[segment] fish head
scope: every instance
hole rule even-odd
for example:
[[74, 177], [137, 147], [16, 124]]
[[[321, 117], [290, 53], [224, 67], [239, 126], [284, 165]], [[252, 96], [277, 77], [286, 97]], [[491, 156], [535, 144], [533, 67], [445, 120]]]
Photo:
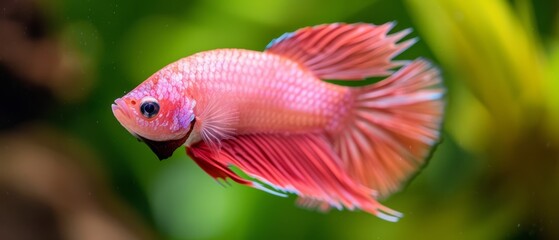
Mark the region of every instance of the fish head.
[[193, 129], [195, 121], [194, 108], [196, 102], [190, 98], [185, 94], [183, 83], [174, 74], [166, 74], [156, 73], [133, 90], [120, 98], [116, 99], [112, 105], [113, 114], [124, 128], [141, 141], [147, 144], [160, 160], [170, 157], [176, 149], [185, 143]]

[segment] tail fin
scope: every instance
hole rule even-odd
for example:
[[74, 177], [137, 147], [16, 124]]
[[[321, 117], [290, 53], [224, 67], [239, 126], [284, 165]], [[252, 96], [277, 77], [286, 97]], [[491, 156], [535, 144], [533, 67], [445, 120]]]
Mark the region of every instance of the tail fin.
[[409, 33], [409, 29], [390, 35], [387, 33], [394, 27], [394, 23], [388, 23], [381, 25], [375, 25], [362, 23], [358, 24], [335, 23], [303, 28], [291, 33], [287, 33], [272, 41], [266, 48], [266, 52], [282, 55], [300, 63], [320, 78], [325, 79], [356, 80], [376, 76], [386, 76], [392, 73], [390, 69], [401, 66], [403, 62], [391, 61], [394, 57], [415, 43], [415, 39], [408, 40], [398, 44], [396, 43]]
[[367, 186], [378, 191], [380, 197], [385, 196], [399, 189], [401, 184], [423, 164], [431, 148], [438, 140], [444, 104], [442, 98], [444, 91], [439, 85], [441, 81], [438, 70], [430, 66], [428, 62], [420, 59], [412, 62], [392, 61], [392, 58], [415, 43], [415, 39], [397, 43], [411, 31], [407, 29], [390, 35], [387, 34], [394, 26], [394, 22], [381, 25], [363, 24], [347, 24], [339, 23], [303, 28], [291, 33], [287, 33], [272, 41], [265, 51], [287, 57], [297, 62], [320, 78], [326, 79], [354, 80], [369, 77], [387, 76], [393, 73], [391, 69], [407, 64], [385, 80], [372, 85], [356, 89], [355, 107], [348, 117], [347, 125], [343, 130], [332, 135], [332, 141], [339, 156], [345, 163], [351, 175]]
[[444, 104], [442, 100], [444, 90], [439, 86], [441, 81], [438, 70], [425, 61], [418, 59], [403, 67], [397, 72], [383, 81], [355, 90], [357, 94], [353, 111], [348, 117], [347, 126], [333, 138], [335, 149], [348, 168], [350, 175], [355, 177], [367, 186], [378, 191], [380, 197], [385, 196], [399, 189], [401, 184], [423, 164], [432, 146], [438, 141]]

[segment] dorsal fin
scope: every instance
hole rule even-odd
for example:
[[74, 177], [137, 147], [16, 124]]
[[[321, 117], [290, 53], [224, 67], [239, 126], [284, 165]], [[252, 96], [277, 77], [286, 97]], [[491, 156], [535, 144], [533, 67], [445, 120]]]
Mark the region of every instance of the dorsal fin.
[[388, 23], [381, 25], [377, 25], [361, 23], [354, 24], [334, 23], [302, 28], [294, 32], [284, 34], [270, 42], [266, 48], [266, 52], [277, 54], [298, 62], [321, 78], [326, 79], [332, 79], [355, 80], [369, 77], [386, 76], [392, 73], [391, 69], [403, 65], [403, 62], [391, 61], [394, 57], [415, 43], [415, 39], [408, 40], [401, 43], [396, 43], [412, 31], [408, 29], [389, 35], [387, 33], [394, 27], [394, 23]]

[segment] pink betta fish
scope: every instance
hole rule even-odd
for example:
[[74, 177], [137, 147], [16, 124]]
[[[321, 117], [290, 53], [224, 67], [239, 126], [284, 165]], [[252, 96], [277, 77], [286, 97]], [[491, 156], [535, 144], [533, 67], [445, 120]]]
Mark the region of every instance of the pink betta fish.
[[[381, 25], [336, 23], [303, 28], [273, 40], [263, 52], [239, 49], [221, 49], [201, 52], [179, 60], [161, 69], [123, 97], [116, 99], [112, 107], [113, 113], [124, 128], [148, 145], [160, 160], [170, 157], [177, 148], [185, 146], [187, 154], [208, 174], [217, 180], [229, 178], [238, 183], [284, 196], [288, 193], [296, 194], [300, 205], [326, 210], [331, 207], [363, 210], [389, 221], [396, 221], [403, 215], [380, 204], [377, 200], [397, 191], [408, 178], [421, 168], [434, 144], [438, 142], [444, 105], [442, 99], [444, 94], [438, 70], [422, 59], [410, 61], [392, 61], [394, 57], [415, 43], [415, 39], [399, 42], [409, 33], [409, 29], [392, 34], [387, 33], [394, 27], [393, 22]], [[373, 84], [356, 87], [341, 86], [323, 80], [332, 79], [344, 81], [362, 80], [368, 77], [387, 77]], [[253, 179], [245, 179], [231, 170], [229, 166], [235, 166]]]

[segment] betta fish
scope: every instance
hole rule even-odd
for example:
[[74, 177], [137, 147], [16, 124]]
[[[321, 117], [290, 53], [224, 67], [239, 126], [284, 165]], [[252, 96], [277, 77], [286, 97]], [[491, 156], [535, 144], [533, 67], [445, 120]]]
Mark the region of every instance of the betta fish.
[[[439, 140], [444, 104], [444, 90], [438, 69], [422, 58], [396, 61], [392, 59], [415, 43], [417, 39], [401, 40], [412, 31], [408, 29], [391, 34], [394, 23], [378, 25], [362, 23], [352, 24], [336, 23], [303, 28], [283, 35], [269, 43], [264, 52], [240, 49], [220, 49], [201, 52], [181, 59], [164, 67], [124, 96], [115, 100], [112, 110], [116, 118], [127, 131], [148, 145], [160, 160], [170, 157], [177, 148], [185, 146], [186, 152], [207, 174], [218, 180], [230, 179], [241, 184], [282, 196], [290, 193], [298, 195], [297, 203], [305, 207], [327, 210], [331, 208], [355, 210], [359, 209], [389, 221], [396, 221], [403, 215], [377, 202], [396, 191], [421, 168], [433, 147]], [[243, 178], [231, 170], [233, 165], [247, 176]], [[324, 80], [353, 81], [353, 84], [339, 84]], [[376, 77], [382, 80], [369, 84], [364, 79]]]

